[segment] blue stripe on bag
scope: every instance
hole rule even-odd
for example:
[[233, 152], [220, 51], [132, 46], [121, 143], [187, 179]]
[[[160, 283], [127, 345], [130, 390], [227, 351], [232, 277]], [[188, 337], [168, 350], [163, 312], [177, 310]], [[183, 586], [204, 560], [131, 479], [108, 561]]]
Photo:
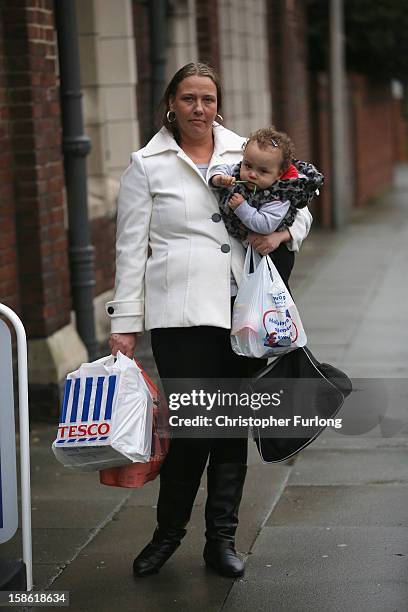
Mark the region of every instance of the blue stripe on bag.
[[89, 411], [90, 405], [90, 401], [92, 389], [93, 378], [91, 377], [87, 377], [86, 380], [84, 397], [82, 413], [82, 419], [81, 417], [82, 422], [84, 422], [88, 421]]
[[105, 420], [111, 419], [112, 414], [112, 410], [113, 400], [115, 389], [117, 376], [109, 376], [109, 384], [108, 389], [106, 406], [105, 413]]
[[87, 437], [79, 438], [74, 438], [61, 440], [57, 440], [55, 444], [61, 444], [79, 442], [84, 442], [89, 441], [87, 442], [96, 441], [101, 441], [105, 440], [109, 438], [109, 436], [103, 436], [101, 437], [95, 437], [85, 438]]
[[65, 383], [64, 394], [62, 406], [61, 410], [60, 423], [65, 423], [66, 419], [67, 407], [71, 389], [72, 379], [67, 379]]
[[80, 384], [80, 380], [78, 377], [75, 381], [74, 388], [73, 400], [71, 414], [70, 421], [71, 423], [75, 423], [77, 419], [78, 402], [79, 398]]
[[101, 400], [102, 400], [103, 388], [105, 377], [102, 376], [97, 378], [97, 387], [94, 406], [93, 417], [93, 421], [95, 421], [99, 420], [100, 416]]

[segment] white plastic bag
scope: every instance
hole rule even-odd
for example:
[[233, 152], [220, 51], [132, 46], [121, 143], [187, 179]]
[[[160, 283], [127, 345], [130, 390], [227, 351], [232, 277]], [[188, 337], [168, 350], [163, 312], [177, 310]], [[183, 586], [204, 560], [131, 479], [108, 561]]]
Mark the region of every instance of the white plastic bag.
[[[306, 335], [297, 309], [291, 296], [269, 256], [262, 257], [249, 246], [247, 250], [242, 281], [234, 304], [231, 337], [232, 348], [237, 354], [248, 357], [265, 358], [285, 353], [305, 345], [307, 341]], [[250, 272], [251, 257], [254, 270]]]
[[52, 446], [56, 458], [65, 466], [86, 471], [98, 470], [134, 462], [148, 462], [151, 455], [153, 408], [153, 400], [140, 370], [135, 361], [118, 352], [116, 358], [111, 355], [90, 363], [85, 363], [77, 370], [67, 376], [57, 436]]

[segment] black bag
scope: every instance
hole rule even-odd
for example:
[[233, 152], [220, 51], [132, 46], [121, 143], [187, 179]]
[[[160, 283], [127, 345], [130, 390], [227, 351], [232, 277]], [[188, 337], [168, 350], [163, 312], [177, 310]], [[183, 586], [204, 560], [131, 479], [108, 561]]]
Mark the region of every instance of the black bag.
[[[352, 383], [345, 373], [331, 365], [319, 362], [307, 348], [303, 347], [281, 356], [261, 370], [252, 379], [250, 385], [252, 393], [264, 393], [268, 390], [276, 392], [276, 384], [280, 385], [283, 399], [280, 407], [268, 407], [267, 413], [277, 418], [292, 417], [296, 414], [325, 419], [334, 418], [342, 406], [345, 399], [352, 391]], [[292, 428], [292, 436], [284, 437], [268, 437], [268, 431], [260, 427], [252, 427], [252, 433], [262, 460], [267, 463], [273, 463], [286, 460], [310, 444], [325, 429], [326, 425], [317, 424], [314, 428], [307, 427], [305, 437], [296, 437]], [[279, 428], [278, 432], [285, 431]]]

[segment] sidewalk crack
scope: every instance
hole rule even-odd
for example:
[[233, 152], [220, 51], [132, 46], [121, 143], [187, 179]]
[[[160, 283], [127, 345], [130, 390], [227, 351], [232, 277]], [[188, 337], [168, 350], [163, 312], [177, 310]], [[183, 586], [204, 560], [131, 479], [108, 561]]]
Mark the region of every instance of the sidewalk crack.
[[60, 567], [55, 575], [50, 578], [42, 588], [42, 590], [48, 590], [63, 573], [80, 554], [95, 538], [106, 525], [112, 521], [126, 503], [133, 493], [130, 491], [127, 496], [122, 499], [106, 517], [98, 526], [92, 529], [88, 537], [83, 544], [78, 547], [73, 556]]

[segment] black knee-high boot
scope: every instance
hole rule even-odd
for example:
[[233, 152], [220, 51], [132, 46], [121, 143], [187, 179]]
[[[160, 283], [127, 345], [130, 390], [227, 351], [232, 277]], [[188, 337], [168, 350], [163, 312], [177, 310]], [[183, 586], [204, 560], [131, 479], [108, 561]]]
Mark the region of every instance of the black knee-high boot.
[[244, 574], [244, 564], [236, 554], [235, 545], [235, 534], [238, 523], [238, 512], [247, 470], [247, 466], [243, 464], [232, 464], [218, 464], [210, 465], [207, 470], [208, 484], [208, 496], [205, 509], [206, 527], [206, 543], [203, 554], [206, 564], [222, 575], [230, 577], [238, 577]]
[[187, 482], [175, 480], [168, 477], [161, 476], [159, 497], [157, 507], [157, 514], [158, 524], [151, 541], [139, 554], [135, 559], [133, 565], [133, 571], [136, 576], [144, 576], [156, 573], [175, 551], [179, 547], [180, 543], [186, 532], [185, 528], [190, 518], [193, 505], [201, 479]]

